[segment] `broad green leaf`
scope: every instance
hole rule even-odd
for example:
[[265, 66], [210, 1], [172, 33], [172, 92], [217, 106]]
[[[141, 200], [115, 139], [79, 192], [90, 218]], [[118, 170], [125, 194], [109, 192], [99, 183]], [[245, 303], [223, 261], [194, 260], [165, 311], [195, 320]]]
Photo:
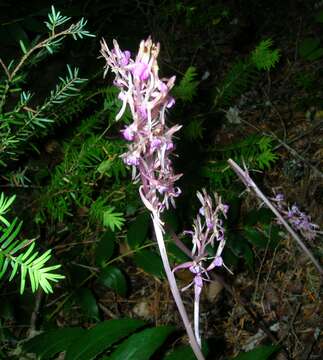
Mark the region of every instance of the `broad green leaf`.
[[144, 213], [139, 215], [138, 215], [134, 221], [130, 224], [127, 234], [127, 241], [129, 245], [132, 249], [137, 247], [139, 246], [146, 240], [149, 227], [149, 223], [150, 217], [148, 213]]
[[244, 220], [244, 224], [252, 226], [252, 225], [256, 225], [257, 223], [262, 224], [267, 224], [271, 222], [273, 218], [273, 214], [272, 213], [269, 209], [265, 208], [262, 208], [258, 210], [254, 209], [248, 212], [245, 217]]
[[164, 326], [159, 327], [147, 329], [133, 335], [126, 340], [118, 346], [117, 350], [110, 356], [104, 358], [103, 360], [149, 360], [155, 352], [164, 342], [169, 335], [174, 331], [174, 327]]
[[266, 360], [273, 354], [279, 350], [279, 346], [269, 345], [271, 346], [260, 346], [256, 348], [251, 351], [239, 354], [238, 356], [232, 359], [233, 360]]
[[[196, 360], [196, 358], [190, 346], [188, 345], [184, 345], [176, 348], [167, 354], [163, 359], [164, 360]], [[202, 351], [205, 356], [208, 355], [208, 348], [206, 342], [203, 343], [203, 340], [202, 342]]]
[[96, 300], [92, 292], [92, 291], [87, 288], [82, 288], [77, 291], [76, 297], [85, 315], [90, 318], [98, 320], [99, 318], [99, 312]]
[[103, 352], [116, 342], [132, 333], [144, 325], [143, 321], [132, 319], [119, 319], [117, 320], [110, 320], [102, 322], [87, 331], [75, 342], [73, 342], [67, 350], [65, 360], [90, 360], [95, 358], [99, 354]]
[[166, 355], [163, 359], [164, 360], [196, 360], [196, 358], [190, 346], [182, 346], [180, 347], [179, 347], [170, 353]]
[[115, 242], [115, 235], [111, 230], [110, 232], [109, 230], [104, 233], [96, 247], [95, 254], [95, 259], [96, 263], [98, 266], [102, 266], [106, 261], [110, 259], [113, 254]]
[[309, 56], [317, 49], [318, 49], [320, 42], [318, 39], [314, 38], [306, 38], [300, 43], [299, 48], [299, 54], [302, 58], [307, 59], [309, 59]]
[[269, 224], [263, 226], [265, 234], [269, 240], [270, 241], [269, 246], [271, 249], [275, 249], [281, 239], [281, 232], [282, 230], [280, 226], [278, 225], [274, 225]]
[[103, 269], [102, 269], [101, 273], [99, 277], [99, 282], [103, 285], [110, 288], [115, 291], [121, 296], [125, 296], [127, 291], [127, 284], [126, 279], [121, 270], [118, 268], [114, 266], [109, 266]]
[[135, 254], [134, 259], [135, 264], [146, 272], [150, 274], [159, 278], [163, 278], [164, 277], [164, 273], [162, 261], [157, 253], [154, 252], [149, 250], [141, 250], [139, 253]]
[[37, 355], [41, 360], [45, 360], [50, 359], [55, 355], [60, 352], [65, 351], [71, 344], [75, 343], [76, 339], [82, 335], [86, 331], [81, 328], [76, 327], [74, 328], [65, 328], [53, 330], [48, 331], [34, 337], [23, 344], [23, 348], [25, 352], [29, 353], [33, 353]]
[[[178, 248], [174, 242], [173, 243], [171, 239], [170, 238], [166, 245], [167, 249], [167, 253], [168, 253], [171, 260], [176, 263], [182, 263], [188, 261], [189, 261], [190, 258], [180, 249]], [[168, 240], [167, 237], [166, 240]]]
[[239, 259], [238, 258], [227, 245], [224, 249], [223, 254], [223, 259], [225, 264], [226, 264], [231, 270], [233, 266], [234, 267], [238, 266]]
[[263, 249], [265, 249], [268, 245], [269, 239], [262, 233], [258, 230], [254, 228], [250, 227], [245, 227], [244, 230], [244, 235], [247, 240], [252, 244], [258, 248]]
[[307, 56], [307, 59], [311, 61], [314, 61], [322, 57], [323, 55], [323, 48], [321, 47], [320, 47], [316, 49]]

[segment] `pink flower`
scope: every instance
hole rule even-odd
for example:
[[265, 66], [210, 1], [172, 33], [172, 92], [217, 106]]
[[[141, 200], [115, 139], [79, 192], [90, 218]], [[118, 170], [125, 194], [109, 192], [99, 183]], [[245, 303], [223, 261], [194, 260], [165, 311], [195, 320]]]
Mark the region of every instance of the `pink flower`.
[[129, 141], [133, 141], [135, 136], [136, 132], [133, 126], [131, 125], [125, 128], [125, 129], [120, 132], [122, 132], [125, 139]]
[[132, 115], [133, 123], [122, 130], [123, 137], [130, 142], [128, 150], [122, 157], [126, 164], [133, 167], [134, 180], [141, 179], [142, 184], [140, 190], [140, 194], [146, 206], [150, 209], [161, 212], [171, 204], [175, 206], [175, 198], [180, 195], [180, 190], [173, 185], [182, 175], [175, 175], [170, 157], [174, 149], [173, 136], [181, 127], [176, 125], [168, 129], [165, 119], [166, 110], [174, 105], [175, 101], [169, 94], [175, 82], [175, 77], [159, 79], [157, 58], [160, 48], [159, 44], [154, 44], [150, 37], [146, 40], [141, 41], [135, 60], [131, 58], [129, 51], [121, 51], [117, 42], [113, 41], [114, 48], [110, 50], [104, 40], [101, 43], [101, 53], [106, 60], [105, 74], [109, 68], [115, 75], [114, 83], [120, 90], [119, 97], [122, 102], [122, 106], [116, 118], [120, 120], [128, 105]]
[[[220, 267], [225, 266], [221, 255], [225, 245], [224, 230], [221, 219], [218, 217], [221, 215], [225, 216], [225, 209], [227, 209], [227, 205], [223, 204], [220, 197], [215, 194], [215, 206], [211, 197], [206, 192], [204, 188], [201, 193], [197, 191], [197, 196], [202, 205], [196, 218], [193, 225], [193, 231], [185, 231], [184, 234], [189, 234], [192, 238], [193, 249], [192, 250], [192, 261], [186, 262], [177, 266], [173, 270], [173, 272], [186, 268], [194, 274], [194, 280], [182, 290], [185, 290], [194, 284], [196, 302], [198, 299], [203, 285], [203, 281], [209, 281], [209, 277], [208, 272], [212, 270], [216, 267]], [[209, 246], [214, 247], [214, 239], [218, 240], [215, 257], [211, 258], [208, 255], [207, 247]]]
[[311, 222], [310, 216], [299, 210], [298, 206], [295, 204], [290, 207], [286, 201], [284, 195], [278, 192], [272, 199], [274, 205], [281, 214], [289, 223], [293, 229], [300, 232], [306, 239], [311, 240], [315, 239], [319, 231], [319, 226], [316, 224]]

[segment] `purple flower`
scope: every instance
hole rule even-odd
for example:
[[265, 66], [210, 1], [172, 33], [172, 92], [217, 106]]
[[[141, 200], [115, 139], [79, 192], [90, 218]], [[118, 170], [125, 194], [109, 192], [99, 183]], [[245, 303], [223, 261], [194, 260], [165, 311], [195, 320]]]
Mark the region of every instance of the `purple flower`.
[[130, 57], [131, 57], [131, 55], [130, 51], [126, 50], [125, 51], [121, 53], [123, 54], [122, 55], [120, 61], [120, 65], [123, 66], [124, 66], [128, 65]]
[[[209, 277], [208, 272], [217, 267], [225, 266], [221, 255], [225, 245], [223, 222], [219, 217], [221, 214], [224, 215], [223, 208], [225, 208], [221, 201], [221, 198], [216, 194], [214, 195], [216, 207], [214, 207], [212, 199], [203, 188], [202, 193], [198, 192], [197, 195], [202, 205], [196, 218], [193, 224], [193, 230], [187, 230], [183, 233], [190, 235], [192, 238], [193, 249], [192, 250], [192, 261], [186, 262], [177, 266], [173, 270], [174, 272], [180, 269], [187, 269], [194, 274], [194, 280], [187, 286], [183, 289], [185, 290], [193, 284], [198, 284], [198, 294], [194, 293], [198, 297], [203, 285], [203, 281], [209, 281]], [[208, 258], [207, 246], [215, 247], [214, 239], [218, 240], [217, 244], [216, 255], [212, 258]], [[212, 219], [212, 223], [208, 222]]]
[[292, 207], [289, 207], [287, 202], [285, 202], [285, 198], [283, 194], [280, 193], [275, 195], [275, 197], [270, 199], [274, 202], [277, 209], [285, 219], [291, 226], [295, 231], [299, 231], [305, 238], [309, 240], [313, 240], [317, 235], [319, 228], [317, 224], [311, 222], [311, 218], [300, 210], [296, 204], [293, 204]]
[[135, 132], [136, 133], [133, 126], [129, 125], [131, 126], [126, 127], [125, 129], [121, 131], [125, 139], [129, 141], [133, 141], [135, 136]]
[[133, 64], [131, 69], [133, 74], [135, 78], [139, 79], [140, 81], [144, 81], [148, 79], [149, 75], [149, 72], [148, 65], [144, 63], [140, 62]]
[[159, 138], [155, 138], [151, 141], [150, 146], [152, 153], [155, 150], [160, 148], [162, 144], [162, 142]]
[[110, 50], [104, 40], [101, 43], [101, 53], [106, 60], [105, 74], [109, 68], [115, 75], [115, 83], [120, 90], [119, 97], [122, 102], [122, 106], [116, 117], [117, 120], [121, 118], [128, 105], [132, 115], [133, 123], [122, 130], [123, 137], [130, 142], [127, 153], [122, 155], [124, 162], [128, 165], [133, 167], [133, 180], [141, 180], [140, 195], [145, 205], [150, 209], [161, 212], [170, 205], [176, 206], [174, 199], [181, 193], [174, 185], [181, 175], [175, 175], [170, 157], [174, 149], [173, 136], [181, 127], [176, 125], [168, 129], [165, 119], [166, 109], [174, 105], [174, 100], [169, 93], [174, 85], [175, 77], [159, 79], [157, 58], [159, 53], [159, 44], [154, 44], [150, 37], [146, 40], [141, 41], [138, 52], [135, 58], [131, 58], [129, 51], [121, 51], [117, 42], [113, 41], [114, 48]]
[[139, 164], [139, 157], [133, 154], [129, 154], [129, 155], [125, 157], [125, 163], [128, 165], [138, 166]]
[[166, 107], [169, 108], [171, 108], [175, 103], [175, 99], [173, 97], [169, 97]]

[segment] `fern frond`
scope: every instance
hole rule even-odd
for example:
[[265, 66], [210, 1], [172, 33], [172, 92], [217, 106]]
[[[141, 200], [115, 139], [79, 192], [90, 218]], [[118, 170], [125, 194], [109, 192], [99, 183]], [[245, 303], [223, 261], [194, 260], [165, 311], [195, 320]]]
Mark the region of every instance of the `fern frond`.
[[217, 89], [217, 93], [214, 102], [215, 106], [225, 107], [232, 106], [232, 100], [240, 96], [253, 86], [259, 74], [259, 70], [269, 70], [275, 66], [279, 60], [280, 56], [280, 53], [278, 49], [273, 50], [269, 49], [272, 45], [272, 39], [267, 39], [260, 42], [260, 43], [251, 54], [249, 58], [245, 60], [239, 60], [233, 65], [220, 85]]
[[110, 228], [113, 232], [117, 229], [120, 230], [124, 224], [125, 220], [122, 213], [118, 212], [115, 212], [115, 208], [114, 207], [110, 207], [104, 211], [103, 216], [103, 225]]
[[192, 120], [185, 126], [184, 131], [184, 135], [189, 141], [193, 141], [200, 140], [203, 138], [203, 129], [204, 131], [203, 124], [203, 120], [199, 120], [193, 119], [195, 120]]
[[115, 208], [107, 204], [108, 202], [106, 197], [101, 196], [92, 203], [89, 214], [90, 216], [90, 220], [92, 221], [101, 223], [104, 226], [110, 228], [114, 232], [116, 229], [119, 230], [121, 229], [125, 221], [122, 213], [115, 211]]
[[279, 60], [280, 56], [280, 53], [278, 49], [273, 50], [269, 49], [272, 47], [272, 40], [270, 39], [265, 39], [267, 40], [262, 40], [252, 53], [251, 56], [251, 60], [254, 64], [258, 70], [269, 70], [275, 66]]
[[200, 82], [195, 79], [197, 79], [197, 75], [196, 68], [192, 66], [190, 66], [186, 71], [183, 77], [178, 85], [174, 87], [173, 91], [172, 91], [175, 97], [175, 98], [180, 99], [185, 102], [191, 102], [197, 91], [197, 87], [199, 83]]
[[233, 65], [220, 85], [217, 89], [217, 94], [214, 102], [215, 106], [226, 107], [230, 105], [233, 99], [239, 97], [251, 87], [254, 83], [258, 75], [258, 74], [254, 66], [250, 62], [242, 61], [238, 61]]
[[239, 164], [243, 161], [248, 168], [258, 169], [261, 170], [270, 169], [272, 164], [278, 159], [278, 155], [273, 152], [273, 140], [270, 136], [251, 135], [246, 138], [231, 145], [226, 146], [220, 149], [213, 150], [217, 156], [216, 161], [212, 160], [203, 169], [203, 175], [211, 180], [213, 184], [219, 188], [224, 188], [228, 186], [234, 174], [227, 165], [227, 158], [234, 158]]

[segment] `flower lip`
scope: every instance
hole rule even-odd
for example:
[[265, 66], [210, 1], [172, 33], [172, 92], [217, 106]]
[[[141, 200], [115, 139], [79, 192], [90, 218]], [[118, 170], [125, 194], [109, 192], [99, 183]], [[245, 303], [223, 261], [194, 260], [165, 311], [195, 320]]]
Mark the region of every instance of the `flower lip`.
[[124, 158], [126, 159], [124, 160], [127, 165], [129, 165], [138, 166], [139, 164], [139, 157], [135, 156], [137, 155], [131, 154]]
[[153, 151], [160, 148], [162, 144], [162, 140], [158, 138], [153, 138], [153, 139], [150, 144], [150, 147], [152, 151]]
[[169, 99], [166, 106], [167, 108], [171, 108], [175, 103], [175, 99], [173, 97], [169, 97]]
[[129, 64], [129, 62], [131, 55], [130, 51], [126, 50], [123, 53], [122, 51], [122, 56], [120, 60], [120, 64], [121, 66], [125, 66]]
[[133, 141], [135, 136], [135, 131], [132, 125], [129, 126], [124, 129], [120, 131], [122, 132], [124, 138], [129, 141]]
[[131, 69], [134, 76], [142, 81], [144, 81], [148, 79], [149, 77], [149, 70], [148, 65], [142, 62], [137, 62], [135, 63], [130, 65], [132, 69]]

